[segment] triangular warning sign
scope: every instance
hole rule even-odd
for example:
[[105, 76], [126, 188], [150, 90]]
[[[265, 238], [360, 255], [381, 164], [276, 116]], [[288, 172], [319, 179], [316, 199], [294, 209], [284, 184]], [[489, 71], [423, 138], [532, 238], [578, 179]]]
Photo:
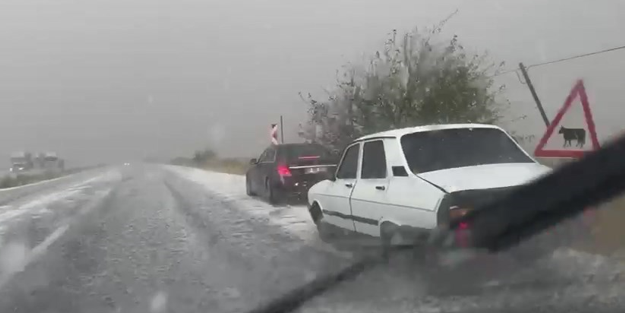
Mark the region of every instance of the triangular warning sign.
[[599, 149], [599, 144], [593, 119], [583, 81], [579, 80], [571, 91], [564, 104], [550, 124], [535, 150], [534, 155], [538, 157], [571, 158], [580, 158], [589, 151], [595, 150]]

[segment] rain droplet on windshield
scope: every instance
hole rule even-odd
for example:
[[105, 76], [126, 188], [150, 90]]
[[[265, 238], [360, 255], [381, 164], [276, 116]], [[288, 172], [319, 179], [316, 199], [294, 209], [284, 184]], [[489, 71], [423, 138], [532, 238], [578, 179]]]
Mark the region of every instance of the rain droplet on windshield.
[[161, 291], [161, 292], [156, 293], [153, 297], [151, 301], [150, 308], [150, 312], [153, 313], [157, 313], [166, 312], [167, 302], [167, 294]]

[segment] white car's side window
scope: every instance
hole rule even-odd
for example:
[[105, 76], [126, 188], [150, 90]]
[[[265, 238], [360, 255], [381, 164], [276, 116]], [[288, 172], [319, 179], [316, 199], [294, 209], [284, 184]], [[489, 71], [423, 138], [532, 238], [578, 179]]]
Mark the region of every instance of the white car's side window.
[[339, 179], [356, 179], [357, 175], [359, 154], [359, 148], [360, 144], [354, 144], [347, 149], [341, 161], [340, 166], [337, 171], [336, 177]]
[[364, 143], [363, 150], [363, 160], [361, 172], [361, 179], [382, 179], [387, 177], [387, 164], [383, 140], [377, 140]]

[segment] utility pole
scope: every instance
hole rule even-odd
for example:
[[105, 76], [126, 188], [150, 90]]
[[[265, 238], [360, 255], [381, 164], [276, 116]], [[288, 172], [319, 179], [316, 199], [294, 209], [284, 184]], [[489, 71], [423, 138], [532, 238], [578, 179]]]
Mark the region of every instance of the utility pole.
[[530, 91], [535, 102], [540, 112], [546, 126], [549, 127], [550, 122], [545, 112], [541, 102], [537, 94], [529, 76], [526, 67], [522, 64], [524, 63], [519, 63], [519, 67], [522, 73]]
[[284, 136], [283, 125], [284, 127], [283, 121], [283, 117], [284, 116], [280, 115], [280, 128], [281, 136], [280, 134], [281, 143], [284, 144]]

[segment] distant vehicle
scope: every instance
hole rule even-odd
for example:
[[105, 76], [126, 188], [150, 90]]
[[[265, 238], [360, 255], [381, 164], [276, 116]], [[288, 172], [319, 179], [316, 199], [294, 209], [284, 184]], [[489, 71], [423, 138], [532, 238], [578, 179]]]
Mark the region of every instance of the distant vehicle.
[[28, 169], [28, 167], [26, 163], [22, 163], [16, 162], [15, 164], [14, 162], [10, 168], [10, 171], [13, 172], [19, 172], [24, 171]]
[[286, 199], [295, 197], [297, 198], [306, 197], [309, 187], [320, 181], [329, 178], [335, 170], [336, 160], [329, 150], [319, 144], [299, 143], [297, 144], [282, 144], [270, 146], [257, 158], [250, 161], [251, 167], [246, 174], [246, 186], [247, 194], [251, 196], [258, 195], [262, 196], [270, 203], [274, 204]]
[[15, 152], [11, 154], [10, 161], [11, 165], [10, 170], [12, 172], [20, 172], [29, 170], [33, 168], [33, 164], [32, 155], [28, 152], [18, 151], [20, 152]]
[[123, 164], [125, 165], [123, 166], [128, 166], [131, 164], [127, 162]]
[[477, 205], [497, 198], [519, 186], [550, 172], [550, 168], [538, 163], [526, 152], [502, 129], [493, 125], [470, 124], [453, 124], [415, 127], [393, 130], [369, 135], [355, 140], [345, 150], [334, 177], [315, 184], [308, 192], [309, 212], [318, 229], [321, 239], [327, 240], [346, 233], [362, 235], [366, 238], [377, 237], [381, 246], [387, 248], [392, 242], [416, 244], [424, 243], [433, 229], [465, 214]]
[[64, 160], [58, 157], [57, 153], [49, 151], [47, 152], [39, 153], [36, 158], [37, 167], [43, 170], [48, 171], [64, 171]]

